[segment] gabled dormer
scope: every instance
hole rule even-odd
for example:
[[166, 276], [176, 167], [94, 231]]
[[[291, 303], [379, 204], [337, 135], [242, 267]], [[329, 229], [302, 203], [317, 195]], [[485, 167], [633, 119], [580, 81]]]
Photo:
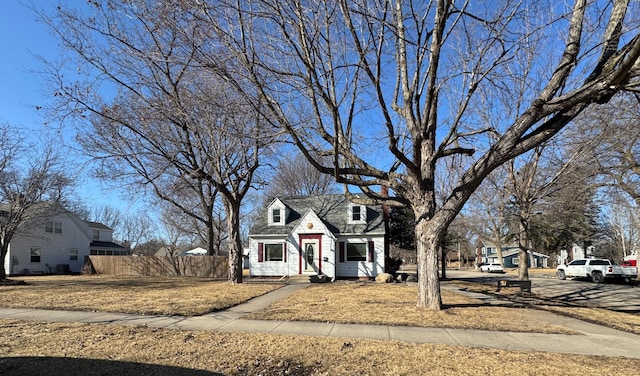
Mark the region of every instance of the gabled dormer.
[[269, 226], [284, 226], [286, 223], [286, 219], [288, 215], [288, 209], [279, 199], [275, 199], [268, 207], [268, 222]]
[[367, 220], [367, 210], [365, 205], [361, 205], [352, 203], [350, 203], [348, 209], [348, 223], [353, 224], [366, 224]]

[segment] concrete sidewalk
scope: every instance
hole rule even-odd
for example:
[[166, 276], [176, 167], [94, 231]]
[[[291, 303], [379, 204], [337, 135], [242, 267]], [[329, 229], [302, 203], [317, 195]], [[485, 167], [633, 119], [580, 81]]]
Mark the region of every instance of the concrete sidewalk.
[[640, 336], [616, 330], [574, 319], [541, 311], [539, 314], [551, 323], [573, 329], [582, 335], [571, 335], [507, 332], [459, 329], [408, 327], [400, 326], [277, 321], [273, 320], [245, 320], [241, 318], [245, 314], [265, 308], [274, 301], [281, 299], [308, 285], [302, 284], [291, 284], [227, 310], [196, 317], [166, 316], [152, 316], [112, 313], [0, 308], [0, 318], [8, 319], [53, 322], [76, 322], [100, 324], [127, 325], [174, 329], [287, 334], [326, 337], [337, 337], [400, 341], [418, 343], [437, 343], [441, 344], [510, 350], [537, 351], [590, 355], [617, 356], [640, 359]]

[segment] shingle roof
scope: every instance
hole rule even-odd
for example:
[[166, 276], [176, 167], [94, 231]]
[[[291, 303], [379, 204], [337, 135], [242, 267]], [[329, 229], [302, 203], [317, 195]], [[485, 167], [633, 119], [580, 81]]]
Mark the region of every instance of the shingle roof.
[[86, 221], [85, 221], [90, 228], [98, 229], [109, 230], [114, 231], [111, 228], [103, 224], [98, 222]]
[[90, 243], [90, 247], [103, 248], [111, 248], [122, 249], [126, 249], [126, 248], [118, 244], [112, 242], [104, 241], [93, 241]]
[[367, 224], [349, 223], [348, 218], [350, 201], [343, 195], [320, 195], [318, 196], [290, 196], [277, 198], [290, 210], [284, 226], [268, 226], [268, 207], [273, 201], [269, 202], [266, 206], [260, 209], [260, 214], [250, 230], [250, 235], [287, 234], [296, 227], [307, 212], [312, 209], [324, 223], [330, 231], [336, 234], [352, 234], [356, 233], [373, 234], [385, 234], [384, 218], [382, 207], [378, 206], [367, 206], [366, 216]]

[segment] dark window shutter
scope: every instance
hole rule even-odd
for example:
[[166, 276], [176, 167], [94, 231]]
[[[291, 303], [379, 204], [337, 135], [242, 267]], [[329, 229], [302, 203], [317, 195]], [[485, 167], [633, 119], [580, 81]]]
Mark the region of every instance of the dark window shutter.
[[258, 262], [263, 262], [264, 260], [264, 247], [263, 243], [258, 243]]
[[340, 262], [344, 262], [345, 260], [345, 243], [343, 242], [339, 242], [339, 260]]
[[287, 243], [285, 243], [287, 242], [283, 243], [283, 262], [287, 263]]
[[368, 262], [374, 262], [374, 241], [369, 241], [368, 244]]

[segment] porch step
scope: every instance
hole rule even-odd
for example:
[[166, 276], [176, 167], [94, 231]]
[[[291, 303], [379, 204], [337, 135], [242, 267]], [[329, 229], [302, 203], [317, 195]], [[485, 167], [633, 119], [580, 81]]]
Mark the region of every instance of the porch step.
[[328, 282], [329, 280], [326, 276], [322, 275], [323, 276], [313, 275], [295, 274], [297, 275], [290, 275], [288, 279], [288, 283], [291, 284], [300, 284], [315, 283], [319, 283]]

